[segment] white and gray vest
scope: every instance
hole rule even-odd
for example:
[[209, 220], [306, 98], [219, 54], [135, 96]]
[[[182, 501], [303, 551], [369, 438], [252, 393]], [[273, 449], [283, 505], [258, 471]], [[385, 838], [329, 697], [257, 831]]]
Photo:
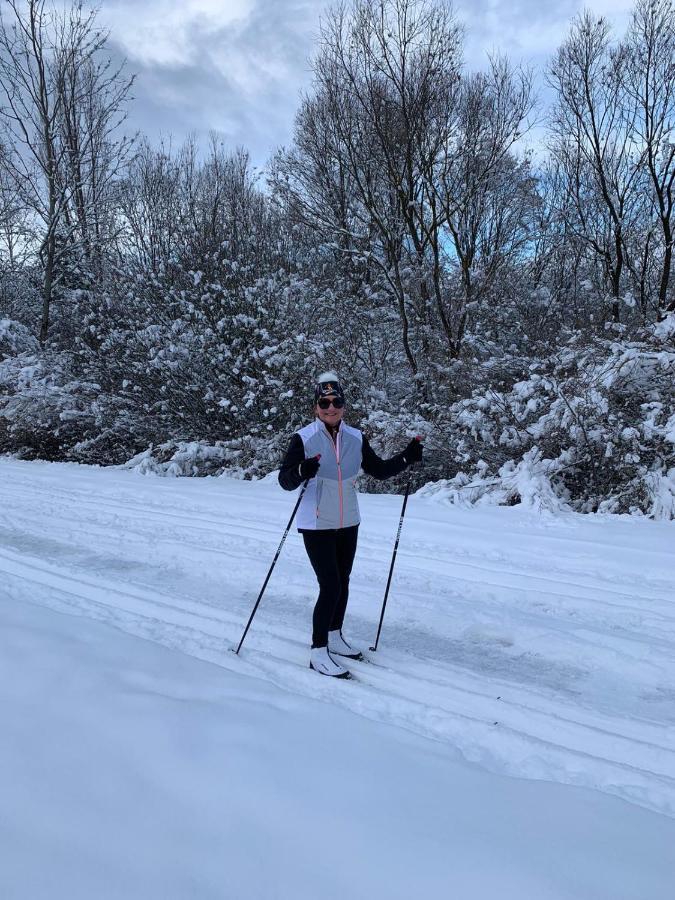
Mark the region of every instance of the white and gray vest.
[[323, 422], [318, 419], [297, 432], [303, 442], [306, 459], [321, 454], [320, 465], [317, 476], [310, 481], [302, 499], [297, 516], [297, 525], [299, 529], [317, 530], [334, 529], [358, 525], [360, 520], [357, 492], [354, 484], [362, 464], [362, 435], [360, 431], [341, 422], [335, 442]]

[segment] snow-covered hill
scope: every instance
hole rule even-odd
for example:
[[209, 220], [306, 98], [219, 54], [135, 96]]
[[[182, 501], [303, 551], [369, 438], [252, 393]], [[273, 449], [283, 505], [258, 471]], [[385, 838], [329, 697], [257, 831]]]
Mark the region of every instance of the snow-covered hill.
[[[669, 897], [675, 877], [675, 611], [675, 525], [630, 518], [542, 517], [514, 508], [465, 510], [417, 498], [411, 499], [376, 665], [354, 664], [357, 681], [337, 684], [307, 670], [309, 625], [315, 588], [300, 538], [290, 537], [240, 659], [228, 651], [239, 637], [294, 502], [273, 482], [143, 477], [128, 471], [0, 460], [0, 648], [4, 741], [0, 741], [0, 792], [4, 798], [0, 829], [0, 894], [9, 898], [300, 897], [345, 897], [428, 897], [627, 898], [646, 900]], [[365, 648], [374, 636], [401, 499], [383, 495], [362, 497], [363, 520], [346, 632]], [[51, 611], [72, 613], [113, 625], [127, 634]], [[54, 877], [67, 885], [60, 894], [48, 891]], [[544, 783], [554, 781], [598, 790], [586, 791]]]

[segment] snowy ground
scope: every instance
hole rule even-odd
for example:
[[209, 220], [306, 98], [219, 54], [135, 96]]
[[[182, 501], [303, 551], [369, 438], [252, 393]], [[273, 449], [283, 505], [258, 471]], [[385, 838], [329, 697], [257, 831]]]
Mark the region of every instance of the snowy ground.
[[[13, 900], [96, 898], [351, 897], [564, 898], [655, 900], [672, 896], [675, 859], [675, 526], [636, 519], [536, 516], [519, 509], [464, 510], [412, 498], [376, 665], [356, 664], [357, 682], [335, 684], [307, 670], [308, 630], [315, 590], [299, 536], [292, 533], [240, 659], [227, 650], [238, 638], [294, 502], [272, 482], [250, 484], [229, 479], [158, 479], [128, 472], [4, 460], [0, 460], [0, 699], [4, 740], [0, 738], [0, 896]], [[362, 497], [363, 524], [346, 631], [365, 647], [373, 639], [401, 498]], [[47, 608], [113, 624], [127, 635], [97, 623], [55, 614]]]

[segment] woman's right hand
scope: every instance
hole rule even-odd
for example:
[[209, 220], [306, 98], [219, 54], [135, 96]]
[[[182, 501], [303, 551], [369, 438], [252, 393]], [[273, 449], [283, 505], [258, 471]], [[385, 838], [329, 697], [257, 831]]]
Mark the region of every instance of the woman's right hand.
[[403, 452], [403, 457], [407, 465], [414, 463], [421, 462], [423, 458], [423, 447], [421, 441], [421, 437], [416, 437], [409, 443]]
[[319, 470], [320, 464], [320, 456], [316, 456], [305, 460], [300, 464], [299, 469], [300, 474], [303, 480], [314, 478]]

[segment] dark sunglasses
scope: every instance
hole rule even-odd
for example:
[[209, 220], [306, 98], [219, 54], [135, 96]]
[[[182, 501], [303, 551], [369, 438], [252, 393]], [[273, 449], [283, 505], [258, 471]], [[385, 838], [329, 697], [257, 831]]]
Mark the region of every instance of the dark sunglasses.
[[319, 408], [323, 410], [327, 410], [332, 404], [335, 409], [340, 409], [344, 407], [344, 399], [337, 397], [332, 399], [326, 398], [322, 398], [317, 401]]

